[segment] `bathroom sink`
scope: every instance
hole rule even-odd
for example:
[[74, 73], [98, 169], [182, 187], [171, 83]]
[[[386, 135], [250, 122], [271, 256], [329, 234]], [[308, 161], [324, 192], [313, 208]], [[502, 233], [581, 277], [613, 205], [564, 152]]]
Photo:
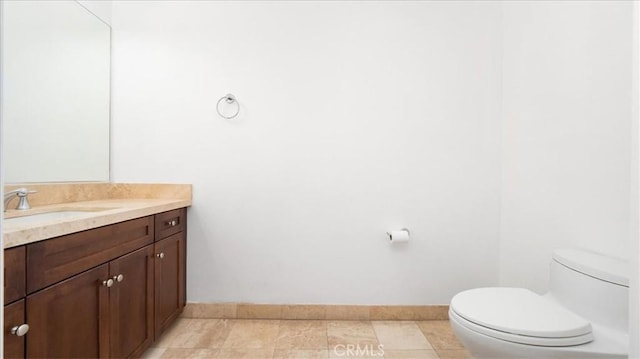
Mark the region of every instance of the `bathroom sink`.
[[4, 219], [5, 223], [10, 224], [24, 224], [35, 223], [45, 221], [63, 219], [85, 215], [94, 213], [94, 211], [65, 210], [55, 211], [22, 216]]

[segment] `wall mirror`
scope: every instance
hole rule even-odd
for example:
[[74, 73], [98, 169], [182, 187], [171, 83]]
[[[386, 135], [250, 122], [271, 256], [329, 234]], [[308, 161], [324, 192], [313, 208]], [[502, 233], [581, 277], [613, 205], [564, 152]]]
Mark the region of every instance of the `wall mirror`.
[[108, 25], [75, 1], [11, 1], [2, 1], [2, 71], [3, 167], [6, 183], [104, 181], [109, 181], [110, 63], [110, 44], [111, 30]]

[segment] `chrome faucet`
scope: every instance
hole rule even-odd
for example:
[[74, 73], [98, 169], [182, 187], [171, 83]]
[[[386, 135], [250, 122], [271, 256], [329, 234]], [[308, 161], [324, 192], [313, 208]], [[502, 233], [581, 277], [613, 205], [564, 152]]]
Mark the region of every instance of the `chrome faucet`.
[[4, 194], [4, 211], [6, 211], [9, 204], [15, 197], [19, 198], [18, 204], [16, 208], [18, 210], [27, 210], [31, 208], [28, 201], [28, 194], [35, 193], [38, 191], [29, 190], [26, 188], [19, 188], [8, 192]]

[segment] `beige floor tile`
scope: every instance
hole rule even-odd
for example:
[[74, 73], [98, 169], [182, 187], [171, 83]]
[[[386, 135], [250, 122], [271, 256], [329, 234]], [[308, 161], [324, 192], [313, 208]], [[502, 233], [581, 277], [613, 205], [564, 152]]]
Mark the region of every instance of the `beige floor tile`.
[[174, 335], [172, 340], [166, 345], [171, 348], [218, 348], [222, 347], [234, 324], [234, 320], [222, 319], [192, 319], [186, 331]]
[[304, 349], [282, 350], [278, 350], [278, 349], [274, 351], [273, 359], [327, 359], [329, 358], [327, 349]]
[[216, 357], [217, 351], [216, 349], [199, 349], [177, 348], [168, 348], [161, 357], [161, 359], [211, 359]]
[[250, 349], [224, 348], [219, 350], [218, 354], [213, 358], [218, 359], [271, 359], [273, 356], [273, 349]]
[[377, 347], [379, 344], [371, 323], [367, 321], [327, 321], [327, 327], [328, 343], [331, 357], [331, 351], [338, 345], [353, 345], [363, 347], [368, 346]]
[[463, 345], [459, 341], [455, 335], [448, 321], [420, 321], [416, 323], [427, 339], [435, 349], [454, 350], [464, 349]]
[[464, 350], [437, 350], [438, 355], [440, 359], [470, 359], [472, 358], [468, 351]]
[[170, 343], [178, 336], [184, 335], [184, 333], [189, 333], [189, 327], [194, 319], [184, 318], [178, 318], [173, 325], [164, 332], [158, 341], [157, 341], [151, 346], [158, 348], [166, 348], [170, 347]]
[[371, 322], [378, 339], [381, 344], [383, 344], [385, 349], [433, 349], [418, 326], [412, 321], [376, 321]]
[[283, 320], [280, 324], [280, 329], [276, 345], [276, 349], [326, 349], [328, 344], [327, 337], [327, 327], [326, 322], [322, 321], [302, 320]]
[[166, 350], [166, 348], [150, 348], [145, 351], [145, 352], [141, 357], [141, 359], [160, 359]]
[[384, 350], [384, 359], [437, 359], [439, 358], [435, 350]]
[[279, 331], [280, 324], [280, 320], [236, 320], [232, 329], [223, 345], [223, 348], [259, 349], [265, 349], [274, 350]]
[[[143, 359], [171, 358], [227, 358], [231, 359], [242, 358], [254, 359], [271, 358], [320, 359], [353, 357], [361, 359], [367, 358], [384, 359], [402, 358], [449, 359], [467, 359], [471, 357], [458, 340], [446, 320], [436, 321], [372, 321], [274, 320], [240, 320], [179, 318], [152, 347], [144, 354]], [[309, 308], [311, 314], [316, 308]]]

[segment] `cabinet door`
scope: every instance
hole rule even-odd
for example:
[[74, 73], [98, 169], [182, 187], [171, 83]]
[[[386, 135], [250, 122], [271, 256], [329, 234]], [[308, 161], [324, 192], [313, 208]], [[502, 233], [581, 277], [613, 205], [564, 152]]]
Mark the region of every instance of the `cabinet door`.
[[109, 356], [109, 322], [109, 304], [108, 289], [105, 281], [109, 278], [108, 265], [105, 264], [70, 278], [27, 297], [26, 306], [26, 318], [30, 328], [27, 340], [27, 358], [104, 358]]
[[110, 356], [114, 358], [120, 358], [139, 357], [145, 349], [149, 347], [153, 340], [153, 274], [153, 244], [110, 262], [109, 266], [110, 274], [115, 283], [110, 289]]
[[4, 358], [24, 358], [25, 348], [25, 336], [19, 336], [12, 333], [12, 328], [17, 327], [25, 323], [25, 300], [23, 299], [10, 305], [4, 307]]
[[185, 263], [186, 256], [185, 249], [185, 239], [184, 232], [180, 232], [155, 243], [155, 338], [157, 339], [163, 332], [181, 312], [185, 304], [185, 274], [186, 270]]

